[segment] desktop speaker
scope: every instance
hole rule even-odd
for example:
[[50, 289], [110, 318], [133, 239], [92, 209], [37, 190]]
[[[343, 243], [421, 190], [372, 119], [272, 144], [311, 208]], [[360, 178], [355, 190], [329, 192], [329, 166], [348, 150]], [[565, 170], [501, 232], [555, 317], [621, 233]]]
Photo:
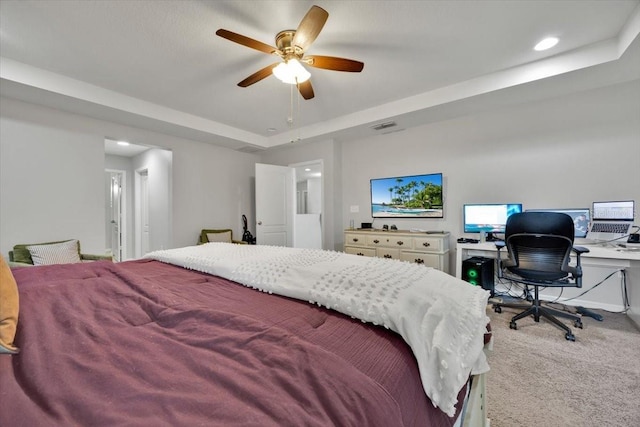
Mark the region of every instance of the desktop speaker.
[[494, 259], [490, 258], [477, 257], [473, 257], [462, 261], [462, 279], [470, 283], [475, 286], [480, 286], [484, 289], [490, 291], [492, 297], [494, 294]]

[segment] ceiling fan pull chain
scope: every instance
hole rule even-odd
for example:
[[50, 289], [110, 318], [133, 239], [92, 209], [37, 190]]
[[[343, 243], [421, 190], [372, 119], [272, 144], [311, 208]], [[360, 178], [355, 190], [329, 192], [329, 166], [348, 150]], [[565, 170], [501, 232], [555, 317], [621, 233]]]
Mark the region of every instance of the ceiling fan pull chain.
[[[294, 103], [293, 98], [294, 100], [294, 85], [290, 85], [290, 113], [287, 121], [288, 123], [289, 129], [291, 132], [294, 128]], [[290, 142], [291, 143], [295, 142], [294, 141], [293, 137], [291, 137]]]
[[[296, 92], [297, 108], [297, 118], [299, 122], [301, 119], [300, 104], [301, 106], [300, 98], [301, 98]], [[301, 139], [300, 132], [301, 126], [298, 126], [297, 129], [297, 141], [300, 141]]]

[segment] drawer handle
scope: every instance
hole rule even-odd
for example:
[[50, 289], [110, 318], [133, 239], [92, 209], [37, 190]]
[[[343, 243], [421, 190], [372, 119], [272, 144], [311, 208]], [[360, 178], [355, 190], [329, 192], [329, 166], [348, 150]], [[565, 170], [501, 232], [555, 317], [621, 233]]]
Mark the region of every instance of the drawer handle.
[[376, 239], [377, 240], [373, 240], [373, 243], [378, 244], [380, 241]]
[[392, 257], [391, 255], [387, 254], [386, 254], [382, 257], [389, 259], [393, 258]]
[[358, 242], [358, 238], [353, 238], [353, 240], [352, 238], [353, 242]]
[[423, 245], [424, 247], [428, 247], [432, 245], [431, 244], [427, 242], [424, 242]]
[[424, 260], [417, 258], [413, 260], [415, 261], [414, 262], [418, 264], [424, 264]]
[[357, 253], [358, 256], [364, 256], [364, 254], [362, 253]]
[[404, 244], [403, 241], [397, 241], [397, 243], [400, 247], [401, 246]]

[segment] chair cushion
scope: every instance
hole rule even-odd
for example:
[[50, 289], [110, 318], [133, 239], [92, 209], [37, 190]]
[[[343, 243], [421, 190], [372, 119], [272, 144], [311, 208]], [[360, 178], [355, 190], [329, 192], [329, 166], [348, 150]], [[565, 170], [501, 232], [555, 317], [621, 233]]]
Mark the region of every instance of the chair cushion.
[[[72, 240], [66, 240], [64, 241], [58, 241], [42, 243], [32, 244], [19, 244], [14, 246], [13, 251], [13, 257], [12, 261], [22, 263], [30, 264], [34, 264], [30, 251], [26, 247], [33, 246], [44, 245], [48, 245], [68, 242]], [[80, 258], [80, 245], [78, 241], [77, 248], [78, 255]]]
[[27, 247], [33, 261], [33, 265], [44, 265], [59, 264], [76, 263], [81, 262], [79, 251], [79, 244], [78, 240], [72, 240], [60, 243], [33, 245]]
[[12, 273], [4, 258], [0, 254], [0, 349], [0, 353], [16, 354], [19, 350], [14, 344], [19, 312], [19, 297], [17, 285]]
[[226, 231], [220, 232], [211, 232], [207, 233], [207, 238], [209, 242], [224, 242], [231, 243], [232, 241], [232, 233], [231, 229]]

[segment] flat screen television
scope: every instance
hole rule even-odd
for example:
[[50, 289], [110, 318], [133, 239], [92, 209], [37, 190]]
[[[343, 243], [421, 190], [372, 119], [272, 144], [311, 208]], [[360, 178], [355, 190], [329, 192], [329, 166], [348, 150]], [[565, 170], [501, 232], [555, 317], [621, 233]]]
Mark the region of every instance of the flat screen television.
[[527, 209], [526, 212], [553, 212], [564, 213], [570, 216], [574, 223], [574, 238], [586, 238], [588, 230], [590, 221], [590, 208], [566, 208], [564, 209]]
[[465, 233], [479, 233], [483, 231], [487, 233], [487, 241], [498, 240], [495, 233], [505, 233], [507, 218], [512, 214], [522, 212], [522, 204], [516, 203], [511, 203], [507, 204], [465, 204], [463, 207], [463, 221]]
[[371, 217], [376, 218], [443, 218], [443, 178], [442, 173], [405, 176], [371, 179], [370, 183], [371, 197]]

